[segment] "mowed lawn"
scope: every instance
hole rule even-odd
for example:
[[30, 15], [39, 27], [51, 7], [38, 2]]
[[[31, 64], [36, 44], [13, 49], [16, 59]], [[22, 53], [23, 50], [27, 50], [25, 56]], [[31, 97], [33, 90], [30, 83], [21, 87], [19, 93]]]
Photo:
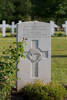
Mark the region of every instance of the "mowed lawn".
[[61, 82], [67, 84], [67, 37], [53, 37], [52, 40], [52, 56], [53, 56], [51, 60], [52, 74], [52, 80], [56, 80]]
[[[51, 63], [51, 67], [52, 73], [51, 71], [52, 75], [52, 80], [55, 80], [56, 82], [56, 80], [62, 83], [65, 83], [66, 85], [67, 81], [67, 56], [66, 58], [67, 54], [67, 37], [52, 37], [52, 49], [51, 47], [52, 51], [52, 56]], [[8, 34], [7, 33], [7, 37], [3, 38], [2, 37], [0, 34], [0, 57], [2, 55], [2, 51], [6, 49], [11, 45], [13, 45], [13, 42], [16, 42], [16, 37], [9, 37], [12, 35]]]
[[2, 38], [2, 34], [0, 32], [0, 55], [2, 55], [2, 52], [8, 48], [9, 48], [10, 45], [15, 45], [14, 42], [16, 42], [16, 37], [11, 37], [11, 34], [9, 33], [6, 34], [6, 37]]

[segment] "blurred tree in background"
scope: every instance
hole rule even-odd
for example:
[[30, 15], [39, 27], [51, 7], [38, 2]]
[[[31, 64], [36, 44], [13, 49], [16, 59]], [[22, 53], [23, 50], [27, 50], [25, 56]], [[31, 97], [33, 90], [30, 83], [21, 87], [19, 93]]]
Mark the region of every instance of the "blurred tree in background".
[[67, 18], [67, 0], [61, 1], [63, 0], [0, 0], [0, 22], [3, 20], [7, 20], [8, 24], [9, 23], [13, 20], [16, 22], [19, 20], [25, 21], [28, 20], [38, 20], [50, 22], [48, 21], [53, 20], [58, 24], [60, 24], [64, 22]]
[[9, 22], [15, 17], [13, 15], [15, 11], [15, 7], [13, 3], [14, 2], [12, 2], [8, 0], [0, 0], [0, 22], [3, 20], [7, 20], [9, 24]]

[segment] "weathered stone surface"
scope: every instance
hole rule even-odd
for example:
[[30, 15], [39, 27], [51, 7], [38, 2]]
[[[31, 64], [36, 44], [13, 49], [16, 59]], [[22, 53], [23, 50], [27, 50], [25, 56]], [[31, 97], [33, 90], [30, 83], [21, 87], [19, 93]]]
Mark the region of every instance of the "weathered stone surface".
[[20, 59], [19, 63], [17, 67], [19, 68], [19, 71], [17, 73], [18, 80], [17, 81], [17, 90], [19, 91], [22, 87], [28, 83], [33, 82], [35, 80], [39, 80], [37, 79], [44, 81], [42, 82], [47, 83], [51, 81], [51, 37], [50, 32], [51, 30], [50, 25], [51, 24], [42, 22], [34, 21], [35, 22], [29, 21], [31, 22], [27, 22], [19, 23], [17, 26], [17, 42], [24, 40], [22, 39], [24, 38], [27, 44], [25, 47], [25, 51], [24, 53], [26, 57], [25, 59], [21, 58]]

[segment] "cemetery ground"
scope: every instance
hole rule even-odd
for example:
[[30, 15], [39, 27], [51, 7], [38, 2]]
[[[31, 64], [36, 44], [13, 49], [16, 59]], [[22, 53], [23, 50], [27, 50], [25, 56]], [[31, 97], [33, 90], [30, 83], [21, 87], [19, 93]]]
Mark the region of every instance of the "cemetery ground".
[[[52, 37], [52, 41], [51, 44], [52, 42], [51, 53], [52, 51], [51, 56], [52, 56], [51, 61], [51, 68], [52, 72], [51, 70], [52, 77], [52, 80], [56, 81], [56, 80], [63, 84], [67, 84], [67, 37]], [[16, 42], [16, 37], [11, 37], [10, 33], [6, 35], [8, 36], [3, 38], [2, 38], [0, 33], [0, 57], [2, 55], [2, 51], [7, 49], [10, 45], [16, 45], [12, 43]]]
[[[51, 59], [51, 67], [52, 73], [51, 71], [52, 76], [52, 80], [56, 80], [66, 84], [67, 82], [67, 37], [52, 37], [52, 43], [51, 54], [52, 58]], [[8, 32], [7, 37], [2, 38], [0, 33], [0, 55], [2, 55], [2, 51], [6, 49], [11, 45], [15, 45], [14, 42], [16, 42], [16, 37], [11, 37], [10, 32], [9, 34]]]

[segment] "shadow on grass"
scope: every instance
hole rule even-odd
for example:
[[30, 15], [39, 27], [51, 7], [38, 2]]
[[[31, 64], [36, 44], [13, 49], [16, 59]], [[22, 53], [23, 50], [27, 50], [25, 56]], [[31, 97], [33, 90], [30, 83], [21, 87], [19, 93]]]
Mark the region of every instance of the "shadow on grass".
[[16, 35], [11, 36], [13, 35], [8, 35], [4, 37], [0, 36], [0, 38], [6, 38], [9, 37], [7, 38], [16, 37]]
[[67, 57], [67, 55], [53, 55], [50, 57], [54, 58], [56, 57], [59, 58], [63, 58]]

